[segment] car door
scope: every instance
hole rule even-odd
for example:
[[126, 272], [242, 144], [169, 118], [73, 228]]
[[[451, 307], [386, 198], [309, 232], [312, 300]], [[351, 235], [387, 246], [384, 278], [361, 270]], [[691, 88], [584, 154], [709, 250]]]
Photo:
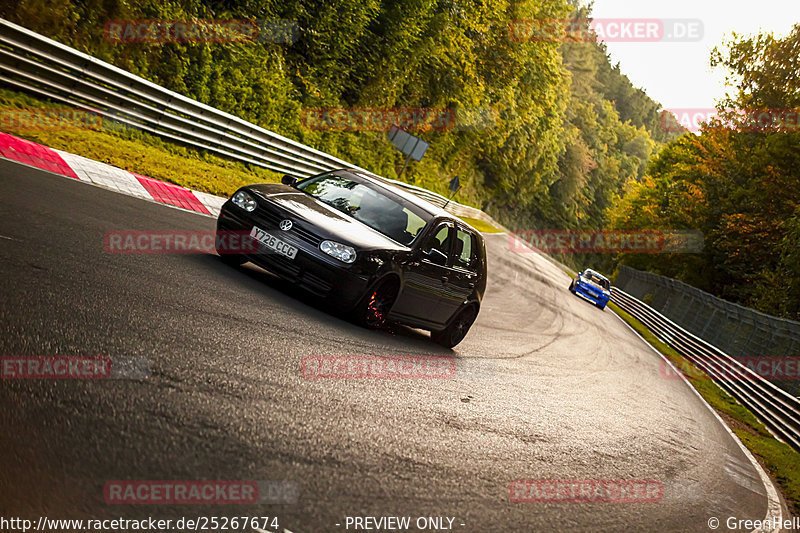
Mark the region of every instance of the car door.
[[448, 265], [451, 255], [454, 233], [452, 223], [446, 222], [437, 226], [427, 237], [420, 247], [417, 257], [405, 266], [403, 289], [392, 309], [392, 314], [431, 326], [442, 326], [450, 316], [442, 303], [446, 296], [446, 286], [450, 273]]
[[478, 280], [477, 268], [479, 256], [477, 248], [479, 244], [476, 236], [470, 231], [457, 225], [454, 229], [453, 246], [445, 286], [445, 294], [442, 302], [445, 321], [449, 320], [460, 308], [473, 292]]

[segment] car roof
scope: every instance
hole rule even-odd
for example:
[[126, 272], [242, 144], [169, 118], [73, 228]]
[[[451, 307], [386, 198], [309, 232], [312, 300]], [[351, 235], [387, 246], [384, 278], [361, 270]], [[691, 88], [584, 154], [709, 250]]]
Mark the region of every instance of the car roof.
[[608, 278], [607, 278], [601, 274], [591, 269], [586, 268], [584, 272], [592, 273], [605, 280], [608, 281]]
[[[345, 174], [354, 175], [359, 178], [368, 180], [373, 183], [389, 190], [406, 201], [418, 207], [434, 217], [439, 218], [445, 218], [459, 222], [468, 228], [472, 229], [472, 227], [455, 215], [408, 191], [400, 187], [391, 181], [382, 177], [360, 169], [341, 169], [331, 172], [338, 175]], [[480, 232], [475, 231], [476, 234]]]

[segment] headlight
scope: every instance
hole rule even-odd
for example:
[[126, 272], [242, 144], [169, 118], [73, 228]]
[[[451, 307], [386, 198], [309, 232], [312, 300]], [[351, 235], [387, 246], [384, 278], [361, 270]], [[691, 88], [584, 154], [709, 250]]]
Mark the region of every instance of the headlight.
[[353, 263], [356, 258], [356, 253], [355, 248], [332, 241], [325, 240], [320, 243], [319, 248], [325, 253], [345, 263]]
[[257, 205], [254, 199], [250, 195], [243, 191], [239, 191], [232, 196], [232, 202], [239, 207], [249, 212], [254, 211]]

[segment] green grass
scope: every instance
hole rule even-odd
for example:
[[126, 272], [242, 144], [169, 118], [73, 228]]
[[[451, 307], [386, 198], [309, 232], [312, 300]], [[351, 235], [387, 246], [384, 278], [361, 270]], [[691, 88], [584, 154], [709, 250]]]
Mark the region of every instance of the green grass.
[[742, 442], [760, 461], [770, 473], [780, 486], [792, 513], [796, 514], [800, 513], [800, 452], [774, 438], [763, 424], [746, 408], [720, 388], [703, 372], [673, 349], [658, 339], [640, 322], [611, 301], [608, 306], [623, 319], [647, 341], [668, 358], [685, 376], [706, 401], [725, 419]]
[[[11, 117], [22, 109], [34, 113], [49, 109], [70, 107], [6, 89], [0, 89], [0, 129], [7, 133], [48, 146], [112, 165], [126, 170], [215, 195], [228, 196], [247, 183], [280, 182], [280, 174], [272, 171], [219, 157], [209, 152], [166, 141], [155, 135], [111, 121], [103, 120], [100, 129], [79, 129], [75, 127], [46, 128], [19, 127]], [[503, 232], [491, 224], [472, 218], [463, 219], [481, 232]], [[434, 182], [418, 184], [434, 190], [444, 187]]]
[[483, 220], [470, 217], [465, 217], [461, 216], [460, 219], [467, 223], [480, 232], [487, 233], [501, 233], [504, 231], [498, 228], [491, 224]]
[[771, 472], [781, 487], [785, 498], [789, 503], [791, 511], [797, 516], [800, 512], [800, 458], [798, 453], [787, 445], [778, 441], [770, 436], [756, 435], [746, 430], [734, 428], [734, 432], [751, 451], [761, 459], [767, 470]]
[[[221, 196], [228, 196], [241, 186], [252, 183], [280, 181], [280, 174], [258, 167], [253, 167], [221, 158], [203, 151], [165, 142], [158, 137], [139, 130], [122, 127], [118, 124], [105, 121], [100, 129], [79, 129], [74, 127], [56, 128], [39, 128], [21, 127], [3, 120], [3, 131], [50, 147], [66, 151], [137, 173], [173, 183], [192, 189]], [[8, 90], [0, 90], [0, 114], [22, 110], [33, 112], [49, 108], [63, 108], [68, 106], [51, 103]]]
[[[64, 127], [19, 127], [18, 121], [12, 119], [20, 110], [26, 110], [35, 115], [49, 109], [70, 107], [6, 89], [0, 89], [0, 127], [4, 132], [48, 146], [112, 165], [133, 172], [183, 186], [195, 190], [221, 196], [229, 196], [240, 187], [251, 183], [279, 182], [281, 175], [257, 166], [253, 166], [219, 157], [206, 151], [166, 141], [155, 135], [108, 120], [103, 120], [101, 128], [81, 129], [68, 124]], [[481, 232], [495, 233], [503, 231], [482, 220], [466, 217], [465, 221]], [[437, 188], [434, 183], [426, 184], [432, 191]]]

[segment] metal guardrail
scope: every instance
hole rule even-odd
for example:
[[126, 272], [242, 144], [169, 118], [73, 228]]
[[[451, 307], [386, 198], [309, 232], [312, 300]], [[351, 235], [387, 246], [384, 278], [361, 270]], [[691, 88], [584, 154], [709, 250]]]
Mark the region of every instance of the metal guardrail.
[[304, 177], [334, 168], [355, 167], [351, 164], [164, 88], [102, 61], [0, 18], [0, 81], [14, 88], [98, 113], [128, 126], [247, 163]]
[[800, 451], [800, 398], [795, 397], [768, 381], [734, 358], [682, 328], [636, 298], [613, 286], [611, 300], [650, 329], [657, 338], [677, 351], [709, 376], [720, 387], [750, 410], [775, 435]]
[[[354, 168], [372, 175], [368, 170], [282, 136], [239, 118], [169, 90], [93, 57], [20, 26], [0, 18], [0, 84], [93, 112], [122, 124], [231, 159], [299, 177], [307, 177], [324, 171], [342, 168]], [[456, 216], [471, 216], [499, 226], [490, 216], [475, 208], [450, 201], [443, 196], [423, 188], [391, 179], [395, 184], [439, 207], [445, 207]]]
[[[0, 84], [93, 112], [128, 126], [232, 159], [276, 171], [304, 177], [339, 168], [354, 168], [372, 174], [365, 169], [277, 134], [246, 121], [159, 86], [142, 78], [6, 20], [0, 18]], [[394, 183], [440, 207], [447, 203], [447, 198], [426, 189], [396, 181]], [[473, 217], [479, 214], [479, 210], [451, 202], [452, 206], [461, 206]]]
[[[800, 322], [766, 314], [722, 299], [675, 279], [631, 268], [621, 264], [615, 285], [629, 294], [642, 300], [678, 325], [733, 357], [744, 357], [759, 354], [772, 357], [800, 357]], [[775, 383], [794, 396], [800, 395], [800, 381], [785, 380]]]

